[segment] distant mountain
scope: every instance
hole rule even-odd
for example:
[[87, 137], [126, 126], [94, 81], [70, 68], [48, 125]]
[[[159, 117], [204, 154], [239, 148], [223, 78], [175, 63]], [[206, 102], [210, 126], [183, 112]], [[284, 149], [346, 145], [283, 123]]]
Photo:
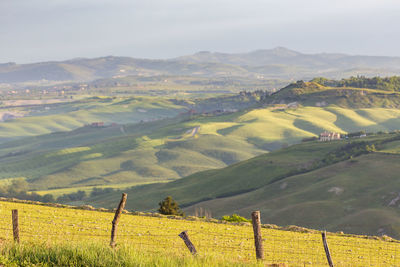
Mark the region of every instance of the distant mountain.
[[0, 83], [15, 83], [47, 81], [54, 82], [64, 82], [71, 81], [76, 82], [133, 75], [146, 76], [169, 75], [186, 75], [210, 77], [224, 77], [228, 76], [245, 77], [251, 77], [259, 79], [310, 79], [316, 76], [324, 76], [330, 78], [339, 78], [352, 75], [360, 75], [373, 76], [377, 75], [386, 76], [400, 74], [400, 57], [364, 56], [354, 56], [343, 54], [331, 54], [327, 53], [313, 54], [306, 54], [284, 48], [279, 47], [274, 49], [258, 50], [247, 53], [238, 53], [234, 54], [211, 52], [200, 52], [193, 55], [184, 56], [172, 59], [162, 60], [138, 59], [126, 57], [115, 57], [111, 56], [91, 59], [81, 58], [57, 62], [47, 62], [27, 64], [4, 63], [0, 65]]
[[328, 53], [310, 54], [305, 54], [282, 47], [278, 47], [273, 49], [258, 50], [247, 53], [227, 54], [229, 53], [215, 53], [203, 51], [192, 55], [176, 58], [176, 60], [181, 60], [195, 62], [210, 62], [246, 66], [288, 65], [293, 65], [301, 67], [317, 69], [336, 68], [346, 69], [359, 68], [391, 68], [400, 69], [400, 57], [366, 56], [353, 56], [345, 54]]

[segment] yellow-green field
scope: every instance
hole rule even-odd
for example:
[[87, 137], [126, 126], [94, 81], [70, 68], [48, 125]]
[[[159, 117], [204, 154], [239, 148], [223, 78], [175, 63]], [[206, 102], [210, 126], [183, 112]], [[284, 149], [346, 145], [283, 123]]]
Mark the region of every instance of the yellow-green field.
[[[248, 225], [239, 225], [208, 222], [198, 219], [186, 220], [169, 218], [162, 216], [158, 217], [123, 214], [119, 223], [117, 241], [119, 247], [150, 255], [167, 256], [176, 259], [183, 259], [191, 257], [183, 242], [177, 235], [187, 229], [190, 238], [198, 250], [198, 261], [211, 258], [214, 265], [226, 264], [256, 264], [252, 227]], [[77, 209], [59, 208], [37, 205], [0, 201], [1, 220], [0, 237], [5, 241], [2, 246], [12, 241], [11, 210], [18, 209], [19, 213], [20, 237], [23, 245], [44, 244], [49, 247], [62, 246], [66, 244], [77, 246], [89, 243], [107, 246], [110, 239], [111, 222], [113, 218], [113, 213]], [[290, 266], [326, 266], [326, 260], [319, 231], [308, 231], [304, 233], [297, 231], [287, 231], [267, 228], [267, 226], [262, 229], [266, 259], [264, 263], [286, 263]], [[400, 266], [400, 243], [380, 240], [373, 238], [350, 236], [339, 234], [328, 233], [328, 241], [335, 266]], [[1, 254], [6, 254], [4, 249]]]

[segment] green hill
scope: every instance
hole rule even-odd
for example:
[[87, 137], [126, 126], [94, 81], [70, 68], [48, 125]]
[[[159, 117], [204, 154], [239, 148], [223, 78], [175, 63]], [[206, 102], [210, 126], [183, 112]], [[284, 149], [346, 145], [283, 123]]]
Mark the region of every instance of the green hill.
[[315, 82], [309, 82], [297, 81], [299, 82], [293, 83], [273, 94], [265, 99], [265, 104], [286, 104], [312, 106], [328, 106], [333, 105], [348, 108], [362, 108], [373, 107], [396, 108], [400, 108], [400, 94], [398, 91], [388, 90], [383, 90], [355, 87], [339, 87], [325, 86]]
[[[127, 191], [132, 196], [129, 208], [136, 210], [155, 210], [159, 199], [171, 194], [186, 210], [190, 214], [201, 208], [207, 210], [217, 217], [228, 214], [236, 213], [246, 216], [252, 210], [261, 209], [267, 222], [280, 225], [298, 225], [334, 231], [341, 230], [352, 233], [386, 234], [399, 237], [400, 215], [398, 208], [399, 183], [397, 169], [400, 162], [399, 134], [385, 134], [364, 138], [358, 138], [324, 143], [320, 142], [307, 142], [241, 162], [222, 169], [197, 173], [174, 182], [163, 184], [146, 185], [133, 188]], [[105, 206], [116, 201], [119, 195], [112, 194], [91, 199], [90, 203], [100, 206]], [[369, 152], [373, 144], [379, 151]]]
[[185, 116], [151, 122], [100, 128], [85, 127], [69, 132], [63, 132], [18, 140], [0, 145], [0, 177], [6, 179], [24, 176], [31, 184], [32, 188], [42, 190], [59, 188], [80, 187], [134, 183], [143, 183], [180, 178], [199, 171], [223, 167], [281, 147], [300, 142], [302, 138], [315, 136], [325, 130], [348, 132], [366, 130], [370, 132], [385, 131], [392, 131], [398, 128], [400, 117], [400, 110], [379, 108], [351, 110], [335, 107], [303, 107], [298, 109], [278, 110], [271, 108], [263, 108], [233, 113], [217, 115], [196, 115], [191, 118]]
[[100, 97], [82, 97], [82, 99], [64, 100], [55, 99], [35, 100], [12, 100], [0, 102], [0, 116], [4, 117], [4, 114], [19, 114], [0, 122], [0, 142], [3, 142], [29, 136], [33, 136], [56, 132], [73, 130], [88, 124], [95, 122], [102, 122], [106, 125], [117, 124], [136, 123], [142, 121], [158, 120], [163, 118], [176, 116], [180, 113], [188, 110], [187, 104], [183, 102], [177, 103], [177, 101], [165, 98], [155, 97]]
[[83, 95], [72, 99], [38, 99], [26, 100], [22, 99], [6, 100], [0, 102], [0, 143], [28, 136], [36, 136], [56, 132], [74, 130], [85, 125], [89, 125], [94, 122], [103, 122], [105, 126], [127, 124], [160, 120], [175, 117], [190, 110], [194, 110], [198, 113], [211, 113], [217, 110], [221, 112], [243, 109], [253, 106], [258, 102], [258, 97], [250, 95], [228, 94], [215, 97], [209, 95], [206, 97], [198, 97], [192, 96], [184, 98], [173, 96], [156, 97], [150, 96], [87, 96]]
[[6, 143], [0, 145], [0, 177], [4, 179], [24, 177], [30, 182], [31, 188], [43, 190], [73, 187], [77, 189], [97, 186], [137, 184], [181, 178], [196, 172], [223, 167], [292, 144], [300, 142], [302, 138], [315, 136], [325, 130], [335, 131], [344, 133], [365, 130], [370, 132], [398, 130], [400, 111], [396, 109], [370, 108], [352, 110], [336, 107], [304, 107], [280, 110], [270, 107], [231, 113], [194, 115], [190, 118], [185, 115], [151, 122], [100, 128], [84, 127], [72, 131], [32, 137]]
[[[97, 97], [50, 105], [51, 109], [45, 109], [46, 105], [35, 107], [30, 116], [3, 123], [0, 132], [4, 138], [10, 138], [11, 134], [34, 135], [43, 132], [57, 131], [62, 127], [75, 130], [31, 137], [0, 144], [0, 178], [8, 180], [16, 178], [25, 178], [29, 183], [31, 190], [39, 190], [41, 194], [47, 193], [62, 194], [74, 189], [90, 191], [94, 186], [109, 187], [125, 187], [140, 184], [171, 181], [202, 171], [221, 168], [289, 145], [298, 143], [304, 138], [315, 137], [325, 130], [343, 133], [364, 130], [368, 132], [389, 131], [398, 130], [400, 119], [400, 110], [392, 108], [374, 107], [350, 109], [333, 104], [319, 107], [298, 102], [298, 104], [267, 104], [272, 99], [304, 98], [310, 101], [316, 93], [328, 99], [330, 92], [336, 90], [314, 83], [298, 83], [287, 87], [272, 96], [266, 96], [264, 92], [245, 93], [202, 99], [176, 99], [145, 97]], [[77, 128], [86, 121], [103, 119], [107, 127], [96, 127], [88, 126]], [[136, 122], [140, 119], [144, 121], [125, 125], [124, 121]], [[365, 90], [378, 91], [370, 89], [350, 89], [357, 92]], [[242, 190], [239, 185], [232, 193]]]

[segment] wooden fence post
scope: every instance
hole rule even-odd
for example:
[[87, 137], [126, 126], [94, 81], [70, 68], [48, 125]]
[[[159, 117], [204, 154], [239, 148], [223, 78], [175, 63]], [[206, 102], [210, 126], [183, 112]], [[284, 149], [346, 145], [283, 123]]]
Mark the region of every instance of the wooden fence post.
[[334, 267], [332, 259], [330, 253], [326, 238], [326, 231], [325, 231], [323, 232], [322, 233], [322, 239], [326, 255], [328, 263], [330, 267]]
[[127, 194], [123, 192], [121, 200], [117, 208], [114, 218], [112, 222], [111, 239], [110, 246], [113, 248], [115, 248], [116, 244], [115, 237], [116, 239], [116, 232], [118, 223], [122, 212], [125, 206], [127, 198]]
[[263, 260], [264, 258], [264, 254], [262, 240], [261, 230], [261, 226], [260, 211], [255, 211], [251, 213], [252, 219], [252, 220], [254, 236], [255, 243], [256, 255], [257, 260]]
[[184, 240], [184, 242], [188, 248], [190, 252], [194, 255], [198, 254], [197, 253], [195, 246], [193, 244], [190, 240], [188, 236], [187, 231], [184, 231], [180, 233], [179, 236], [180, 237]]
[[12, 219], [13, 231], [13, 235], [14, 241], [18, 243], [20, 242], [19, 233], [19, 228], [18, 215], [18, 211], [17, 209], [13, 209], [12, 212]]

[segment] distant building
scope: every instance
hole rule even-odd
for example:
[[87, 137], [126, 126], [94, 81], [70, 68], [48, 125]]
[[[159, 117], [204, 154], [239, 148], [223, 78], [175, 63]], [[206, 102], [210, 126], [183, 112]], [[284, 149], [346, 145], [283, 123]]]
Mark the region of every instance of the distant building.
[[341, 138], [341, 137], [340, 133], [330, 132], [326, 132], [326, 131], [322, 133], [321, 132], [319, 139], [319, 141], [325, 141], [340, 140]]

